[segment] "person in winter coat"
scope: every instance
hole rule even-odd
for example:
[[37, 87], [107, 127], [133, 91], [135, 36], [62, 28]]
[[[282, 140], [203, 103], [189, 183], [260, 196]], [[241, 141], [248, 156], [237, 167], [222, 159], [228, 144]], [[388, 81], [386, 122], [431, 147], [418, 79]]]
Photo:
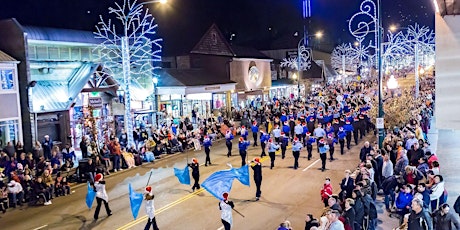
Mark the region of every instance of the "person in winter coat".
[[328, 177], [326, 177], [325, 180], [323, 187], [320, 192], [321, 196], [321, 198], [326, 207], [328, 207], [328, 201], [329, 197], [331, 197], [333, 192], [332, 187], [332, 185], [330, 183], [330, 178]]
[[219, 202], [219, 208], [221, 211], [221, 220], [224, 226], [224, 229], [226, 230], [230, 230], [232, 225], [232, 209], [234, 208], [234, 204], [233, 202], [228, 200], [228, 196], [229, 194], [225, 192], [222, 196], [223, 198], [224, 199]]
[[432, 219], [428, 211], [423, 208], [423, 201], [417, 198], [412, 200], [411, 206], [412, 210], [409, 216], [408, 223], [408, 229], [412, 230], [412, 229], [416, 230], [420, 229], [427, 230], [433, 230]]
[[103, 175], [99, 173], [95, 175], [94, 181], [95, 179], [94, 187], [96, 194], [97, 207], [96, 207], [94, 215], [94, 220], [97, 220], [98, 218], [102, 202], [104, 202], [105, 209], [108, 216], [111, 216], [112, 214], [108, 204], [108, 196], [105, 187], [105, 182], [103, 179]]
[[155, 216], [154, 197], [151, 186], [147, 186], [145, 189], [145, 194], [144, 198], [146, 202], [145, 207], [145, 211], [148, 217], [148, 221], [144, 229], [147, 230], [152, 226], [152, 229], [155, 230], [159, 230], [158, 226], [156, 222]]
[[260, 197], [261, 193], [260, 186], [261, 188], [262, 178], [262, 166], [258, 157], [256, 157], [251, 163], [251, 168], [253, 169], [254, 173], [253, 177], [256, 185], [256, 201], [258, 201]]
[[225, 137], [226, 141], [226, 145], [228, 150], [227, 157], [230, 157], [231, 155], [232, 145], [232, 141], [234, 138], [234, 137], [230, 129], [228, 130], [227, 131]]
[[[435, 230], [445, 230], [460, 229], [460, 224], [459, 217], [453, 214], [453, 212], [450, 212], [450, 208], [448, 204], [447, 205], [446, 203], [441, 205], [439, 209], [435, 212], [433, 214], [433, 226]], [[456, 226], [453, 229], [452, 226]]]
[[350, 177], [351, 171], [349, 170], [345, 170], [345, 176], [342, 180], [340, 184], [341, 190], [340, 194], [339, 192], [339, 198], [340, 196], [341, 200], [345, 200], [345, 198], [351, 198], [352, 196], [352, 192], [354, 188], [354, 179]]
[[352, 193], [352, 198], [354, 199], [355, 203], [355, 204], [353, 207], [353, 208], [355, 212], [355, 224], [356, 222], [358, 226], [363, 226], [364, 218], [364, 205], [362, 201], [362, 194], [359, 190], [355, 189]]
[[345, 224], [345, 229], [354, 230], [355, 216], [355, 211], [353, 207], [355, 205], [355, 201], [353, 199], [349, 198], [348, 197], [345, 201], [345, 209], [342, 215], [344, 217], [345, 221], [344, 226]]
[[189, 163], [189, 167], [191, 167], [192, 171], [192, 177], [194, 180], [194, 185], [192, 186], [192, 190], [195, 191], [195, 189], [200, 189], [199, 179], [200, 175], [199, 170], [199, 164], [197, 159], [193, 157], [192, 162], [193, 163]]
[[430, 200], [431, 202], [431, 208], [432, 212], [433, 212], [438, 209], [440, 205], [444, 203], [443, 201], [444, 195], [444, 188], [445, 190], [443, 178], [441, 175], [435, 175], [434, 178], [434, 183], [431, 188]]
[[399, 211], [398, 212], [401, 217], [408, 213], [409, 213], [411, 204], [413, 198], [412, 191], [412, 187], [408, 184], [407, 183], [401, 190], [401, 191], [396, 199], [396, 200], [395, 204]]

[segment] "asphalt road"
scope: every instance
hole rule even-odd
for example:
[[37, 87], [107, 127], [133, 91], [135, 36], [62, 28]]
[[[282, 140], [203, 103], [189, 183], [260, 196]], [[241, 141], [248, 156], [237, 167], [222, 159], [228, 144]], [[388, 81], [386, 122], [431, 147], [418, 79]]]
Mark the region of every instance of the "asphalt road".
[[[71, 196], [55, 198], [51, 206], [26, 207], [9, 210], [4, 215], [0, 214], [0, 229], [143, 229], [147, 221], [143, 205], [136, 221], [132, 218], [128, 195], [128, 186], [130, 182], [135, 190], [142, 192], [152, 170], [150, 182], [155, 196], [156, 218], [160, 229], [214, 230], [222, 228], [218, 206], [218, 200], [204, 190], [199, 190], [192, 193], [191, 186], [180, 184], [173, 172], [173, 167], [184, 167], [187, 161], [194, 157], [198, 158], [200, 163], [204, 163], [205, 154], [203, 150], [173, 155], [138, 167], [113, 174], [106, 178], [109, 204], [114, 215], [107, 217], [103, 207], [98, 221], [93, 221], [93, 215], [96, 204], [90, 211], [86, 206], [85, 202], [86, 190], [86, 184], [76, 186], [71, 189], [75, 191]], [[300, 229], [304, 227], [304, 221], [306, 213], [312, 213], [317, 217], [321, 214], [324, 206], [320, 199], [320, 191], [325, 177], [331, 177], [334, 192], [338, 193], [340, 189], [339, 183], [343, 176], [344, 170], [355, 168], [358, 162], [360, 147], [365, 140], [361, 140], [358, 146], [352, 145], [352, 149], [341, 156], [338, 144], [335, 150], [335, 161], [327, 163], [325, 172], [321, 172], [320, 167], [321, 163], [315, 146], [313, 152], [314, 158], [308, 162], [306, 155], [306, 150], [302, 149], [299, 161], [300, 169], [294, 170], [292, 166], [294, 161], [291, 150], [287, 150], [287, 157], [283, 160], [278, 154], [273, 170], [269, 169], [269, 159], [263, 158], [263, 171], [262, 193], [260, 201], [255, 201], [255, 186], [253, 182], [251, 169], [251, 186], [247, 187], [235, 180], [229, 198], [235, 202], [235, 207], [244, 217], [233, 211], [233, 229], [274, 229], [285, 220], [291, 221], [293, 229]], [[241, 167], [241, 158], [238, 153], [236, 140], [233, 145], [233, 155], [227, 159], [225, 143], [222, 141], [213, 145], [211, 152], [211, 160], [213, 164], [207, 167], [200, 166], [201, 182], [214, 172], [219, 170], [228, 169], [227, 162], [236, 167]], [[261, 154], [260, 147], [250, 147], [248, 152], [249, 160]]]

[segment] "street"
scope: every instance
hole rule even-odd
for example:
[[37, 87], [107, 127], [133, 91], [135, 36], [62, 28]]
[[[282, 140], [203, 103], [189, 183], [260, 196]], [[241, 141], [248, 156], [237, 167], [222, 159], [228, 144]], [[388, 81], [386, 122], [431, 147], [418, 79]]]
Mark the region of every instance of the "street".
[[[155, 197], [156, 218], [160, 229], [221, 229], [220, 212], [218, 208], [218, 200], [202, 189], [192, 193], [191, 186], [180, 184], [173, 172], [173, 167], [184, 168], [187, 159], [198, 158], [200, 164], [204, 163], [204, 150], [196, 152], [191, 151], [166, 157], [153, 163], [144, 164], [133, 169], [120, 172], [106, 178], [109, 204], [114, 215], [107, 217], [103, 207], [97, 221], [93, 221], [95, 203], [90, 211], [85, 205], [86, 185], [78, 185], [71, 189], [76, 193], [66, 197], [59, 197], [53, 200], [53, 204], [49, 206], [26, 207], [14, 210], [10, 209], [4, 215], [0, 215], [0, 226], [7, 226], [6, 229], [143, 229], [147, 221], [143, 205], [140, 210], [138, 219], [133, 221], [128, 196], [128, 184], [131, 183], [134, 189], [139, 192], [143, 192], [151, 170], [152, 174], [150, 181]], [[235, 179], [229, 198], [235, 202], [235, 209], [242, 213], [243, 217], [233, 211], [233, 229], [275, 229], [282, 221], [290, 220], [294, 229], [303, 228], [305, 215], [310, 212], [317, 218], [322, 212], [324, 206], [320, 199], [320, 191], [325, 177], [331, 177], [334, 193], [338, 193], [340, 189], [339, 183], [343, 176], [344, 170], [356, 167], [360, 147], [365, 140], [361, 140], [358, 147], [352, 145], [352, 149], [341, 156], [339, 146], [336, 146], [335, 155], [336, 160], [332, 162], [328, 160], [325, 173], [319, 170], [321, 163], [315, 146], [313, 152], [314, 158], [309, 162], [306, 157], [306, 150], [302, 149], [299, 161], [300, 169], [293, 170], [293, 162], [292, 151], [288, 149], [285, 160], [278, 154], [274, 169], [270, 171], [268, 157], [262, 158], [263, 170], [262, 194], [260, 201], [255, 201], [255, 187], [253, 182], [251, 169], [251, 187], [245, 186]], [[241, 167], [241, 159], [236, 148], [236, 140], [233, 145], [232, 157], [227, 158], [225, 143], [221, 141], [215, 143], [211, 150], [211, 160], [213, 164], [207, 167], [200, 166], [200, 182], [204, 181], [211, 173], [228, 168], [227, 162], [236, 167]], [[260, 155], [261, 151], [259, 147], [249, 147], [248, 160]]]

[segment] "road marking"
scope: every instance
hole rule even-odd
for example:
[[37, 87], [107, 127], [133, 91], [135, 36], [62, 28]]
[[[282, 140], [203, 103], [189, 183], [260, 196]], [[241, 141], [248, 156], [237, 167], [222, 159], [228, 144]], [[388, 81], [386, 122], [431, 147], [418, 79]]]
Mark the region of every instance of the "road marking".
[[32, 230], [39, 230], [44, 228], [48, 226], [47, 224], [42, 226], [41, 226], [34, 229]]
[[319, 159], [318, 159], [315, 161], [307, 167], [301, 171], [306, 171], [313, 166], [318, 162], [321, 160]]
[[221, 226], [221, 227], [216, 230], [223, 230], [224, 228], [224, 226]]
[[[156, 210], [155, 215], [157, 215], [181, 203], [187, 200], [192, 198], [196, 195], [203, 192], [205, 190], [202, 188], [198, 190], [179, 199], [171, 203], [167, 204], [167, 205]], [[145, 222], [149, 216], [145, 215], [141, 217], [122, 226], [117, 229], [118, 230], [125, 230], [130, 228], [142, 222]]]

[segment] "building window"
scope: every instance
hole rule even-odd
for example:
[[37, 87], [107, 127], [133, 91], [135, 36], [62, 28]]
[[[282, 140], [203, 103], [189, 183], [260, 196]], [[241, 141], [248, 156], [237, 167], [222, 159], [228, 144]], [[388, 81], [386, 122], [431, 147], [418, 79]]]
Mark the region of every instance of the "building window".
[[0, 69], [0, 74], [1, 90], [13, 90], [15, 86], [14, 81], [14, 74], [13, 70], [3, 69], [1, 71]]

